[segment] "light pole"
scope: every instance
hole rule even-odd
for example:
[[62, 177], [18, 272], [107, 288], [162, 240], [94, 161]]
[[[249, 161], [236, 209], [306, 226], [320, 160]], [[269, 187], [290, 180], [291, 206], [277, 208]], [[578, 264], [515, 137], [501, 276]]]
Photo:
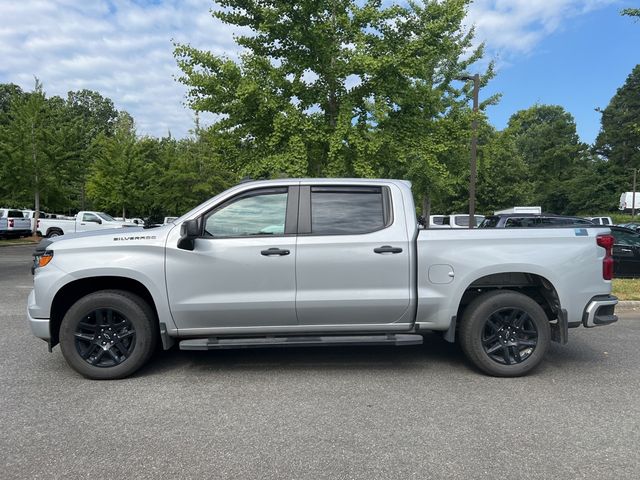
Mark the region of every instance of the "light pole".
[[476, 183], [477, 169], [477, 150], [478, 134], [477, 115], [479, 107], [479, 99], [480, 77], [479, 73], [472, 76], [464, 76], [459, 78], [460, 80], [469, 81], [473, 81], [474, 85], [473, 92], [473, 114], [472, 131], [471, 148], [470, 169], [469, 192], [469, 220], [468, 222], [470, 230], [476, 226], [475, 217]]

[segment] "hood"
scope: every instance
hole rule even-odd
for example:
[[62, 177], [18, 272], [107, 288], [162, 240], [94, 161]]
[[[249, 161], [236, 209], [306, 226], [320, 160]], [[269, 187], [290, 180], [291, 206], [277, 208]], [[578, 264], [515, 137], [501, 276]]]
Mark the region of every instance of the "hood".
[[135, 234], [136, 233], [142, 233], [149, 234], [160, 231], [161, 227], [146, 228], [129, 224], [126, 229], [119, 228], [95, 230], [84, 232], [73, 233], [51, 238], [43, 238], [36, 247], [36, 252], [43, 252], [50, 246], [58, 242], [64, 242], [70, 240], [81, 239], [93, 237], [110, 237]]

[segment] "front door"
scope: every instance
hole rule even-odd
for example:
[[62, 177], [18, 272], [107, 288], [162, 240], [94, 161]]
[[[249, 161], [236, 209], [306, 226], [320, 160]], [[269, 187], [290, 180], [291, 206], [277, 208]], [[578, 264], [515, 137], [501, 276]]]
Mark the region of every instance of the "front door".
[[102, 220], [97, 215], [93, 213], [85, 212], [80, 219], [77, 231], [81, 232], [97, 230], [101, 228]]
[[243, 192], [201, 216], [201, 237], [196, 239], [192, 251], [178, 248], [175, 239], [167, 244], [166, 274], [169, 303], [174, 320], [180, 332], [198, 334], [215, 327], [228, 327], [284, 326], [296, 324], [295, 303], [295, 279], [297, 187], [262, 188]]

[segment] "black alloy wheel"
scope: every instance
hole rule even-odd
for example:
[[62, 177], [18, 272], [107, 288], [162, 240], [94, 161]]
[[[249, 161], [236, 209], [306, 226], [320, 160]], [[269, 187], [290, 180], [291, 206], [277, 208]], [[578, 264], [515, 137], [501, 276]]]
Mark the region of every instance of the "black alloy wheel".
[[534, 352], [538, 342], [538, 332], [535, 324], [527, 312], [518, 308], [503, 308], [496, 311], [486, 319], [481, 339], [484, 350], [491, 359], [499, 364], [508, 365], [521, 363], [530, 357]]
[[520, 292], [503, 289], [490, 291], [477, 296], [463, 311], [457, 338], [465, 354], [475, 366], [489, 375], [503, 377], [515, 377], [525, 375], [537, 367], [542, 361], [549, 346], [551, 337], [550, 320], [541, 306], [532, 298]]
[[130, 357], [135, 347], [136, 339], [136, 331], [131, 321], [123, 313], [109, 308], [95, 309], [87, 315], [77, 325], [74, 334], [76, 351], [88, 363], [93, 366], [105, 368], [112, 367], [120, 364]]
[[103, 380], [111, 380], [127, 377], [144, 365], [151, 357], [158, 341], [158, 320], [151, 306], [139, 296], [127, 291], [117, 290], [101, 290], [87, 295], [76, 301], [69, 309], [62, 320], [59, 332], [60, 345], [64, 358], [73, 369], [87, 378]]

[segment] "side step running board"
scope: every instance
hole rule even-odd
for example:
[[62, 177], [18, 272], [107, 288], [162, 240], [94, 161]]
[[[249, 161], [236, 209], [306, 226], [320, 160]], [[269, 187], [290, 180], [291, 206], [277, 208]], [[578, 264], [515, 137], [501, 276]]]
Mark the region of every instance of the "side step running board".
[[423, 343], [423, 336], [414, 334], [390, 334], [386, 335], [361, 335], [339, 336], [277, 336], [250, 338], [219, 338], [215, 337], [181, 340], [178, 345], [181, 350], [202, 350], [248, 348], [281, 347], [357, 345], [418, 345]]

